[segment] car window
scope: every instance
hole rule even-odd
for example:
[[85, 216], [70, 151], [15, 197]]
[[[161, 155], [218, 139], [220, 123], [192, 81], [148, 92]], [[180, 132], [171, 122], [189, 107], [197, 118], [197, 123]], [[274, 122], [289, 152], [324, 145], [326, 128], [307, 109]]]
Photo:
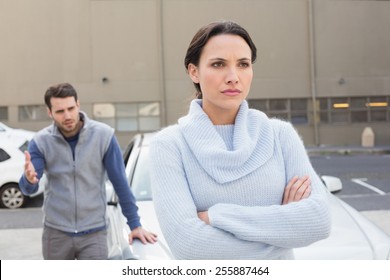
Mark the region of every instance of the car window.
[[127, 149], [123, 152], [123, 156], [124, 164], [127, 165], [127, 162], [132, 151], [134, 146], [134, 142], [132, 142], [125, 148]]
[[19, 148], [19, 150], [23, 152], [28, 150], [28, 147], [29, 141], [25, 141]]
[[150, 181], [149, 164], [148, 165], [149, 158], [148, 156], [149, 152], [149, 147], [145, 147], [141, 149], [134, 171], [132, 179], [130, 184], [131, 184], [132, 191], [134, 195], [138, 201], [148, 200], [152, 200], [151, 185]]
[[6, 161], [6, 160], [10, 159], [10, 156], [7, 152], [0, 148], [0, 162]]

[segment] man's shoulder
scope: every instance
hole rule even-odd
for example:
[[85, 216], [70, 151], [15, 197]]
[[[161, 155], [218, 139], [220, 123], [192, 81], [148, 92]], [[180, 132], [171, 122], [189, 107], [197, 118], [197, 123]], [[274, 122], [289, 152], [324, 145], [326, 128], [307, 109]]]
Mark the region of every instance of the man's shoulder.
[[36, 139], [50, 135], [53, 133], [53, 124], [50, 125], [40, 130], [34, 135], [33, 139]]
[[107, 133], [114, 133], [115, 129], [110, 126], [102, 122], [97, 121], [95, 120], [89, 119], [88, 122], [87, 128], [89, 128], [93, 130], [99, 131]]

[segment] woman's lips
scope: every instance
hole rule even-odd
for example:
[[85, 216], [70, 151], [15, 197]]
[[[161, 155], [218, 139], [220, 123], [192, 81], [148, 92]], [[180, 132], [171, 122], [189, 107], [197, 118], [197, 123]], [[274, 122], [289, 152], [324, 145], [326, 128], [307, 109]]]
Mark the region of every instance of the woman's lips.
[[235, 96], [240, 94], [241, 92], [240, 90], [236, 89], [230, 89], [222, 91], [223, 94], [229, 96]]

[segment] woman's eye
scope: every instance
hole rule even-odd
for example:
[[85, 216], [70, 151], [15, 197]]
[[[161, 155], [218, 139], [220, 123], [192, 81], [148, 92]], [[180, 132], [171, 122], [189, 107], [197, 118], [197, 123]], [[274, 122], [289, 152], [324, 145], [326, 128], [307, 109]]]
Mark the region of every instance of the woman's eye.
[[245, 63], [247, 62], [243, 63], [241, 63], [240, 62], [239, 67], [243, 68], [246, 68], [250, 66], [249, 63]]
[[216, 62], [211, 65], [214, 67], [219, 68], [223, 66], [223, 63], [221, 62]]

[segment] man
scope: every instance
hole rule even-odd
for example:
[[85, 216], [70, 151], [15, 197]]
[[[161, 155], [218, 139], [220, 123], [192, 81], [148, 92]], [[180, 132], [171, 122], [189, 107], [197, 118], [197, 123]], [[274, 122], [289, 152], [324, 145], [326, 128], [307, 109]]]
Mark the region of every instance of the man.
[[153, 243], [158, 239], [156, 235], [145, 230], [141, 226], [134, 197], [129, 187], [126, 177], [120, 148], [112, 128], [104, 124], [89, 119], [85, 113], [80, 111], [80, 104], [75, 90], [68, 82], [49, 87], [44, 96], [49, 116], [53, 119], [53, 124], [39, 131], [30, 142], [28, 152], [26, 151], [25, 171], [20, 180], [20, 187], [25, 194], [34, 193], [38, 188], [38, 183], [44, 171], [47, 175], [48, 185], [45, 191], [44, 204], [44, 226], [42, 242], [43, 259], [107, 259], [108, 255], [105, 211], [106, 211], [105, 175], [107, 174], [115, 189], [124, 215], [131, 230], [129, 237], [130, 245], [134, 238], [139, 238], [144, 244], [148, 242]]

